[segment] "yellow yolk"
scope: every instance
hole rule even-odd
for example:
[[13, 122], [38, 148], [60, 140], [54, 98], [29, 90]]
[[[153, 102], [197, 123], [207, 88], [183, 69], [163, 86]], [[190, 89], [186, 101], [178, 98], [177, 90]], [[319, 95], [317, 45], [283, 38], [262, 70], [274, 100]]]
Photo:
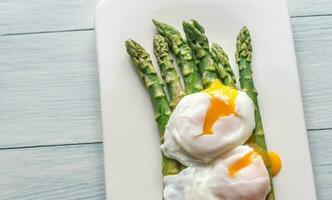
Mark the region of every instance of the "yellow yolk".
[[[210, 106], [207, 111], [205, 117], [202, 136], [203, 135], [213, 134], [213, 129], [212, 131], [213, 126], [217, 120], [224, 116], [227, 116], [232, 114], [236, 115], [235, 108], [235, 101], [239, 92], [233, 88], [228, 86], [224, 86], [220, 81], [216, 80], [210, 85], [211, 86], [202, 92], [209, 94], [211, 97], [210, 102]], [[280, 172], [281, 166], [281, 162], [280, 158], [276, 153], [271, 151], [267, 152], [264, 149], [264, 154], [254, 147], [256, 150], [250, 152], [233, 164], [228, 168], [228, 175], [233, 178], [240, 170], [251, 164], [254, 159], [261, 154], [266, 156], [269, 160], [272, 175], [275, 176]], [[228, 97], [227, 101], [221, 99], [216, 96], [217, 94]]]
[[265, 165], [269, 168], [272, 175], [273, 176], [275, 176], [280, 172], [282, 164], [280, 157], [278, 154], [272, 151], [267, 151], [256, 145], [257, 144], [250, 144], [248, 145], [254, 148], [255, 152], [256, 152], [260, 155], [261, 155], [264, 161]]
[[272, 176], [275, 176], [280, 172], [281, 168], [281, 160], [279, 156], [279, 155], [272, 151], [268, 151], [268, 154], [271, 161], [271, 170]]
[[[228, 175], [231, 177], [235, 177], [235, 176], [239, 171], [252, 163], [255, 158], [257, 158], [257, 156], [261, 156], [255, 151], [252, 151], [250, 152], [244, 156], [239, 160], [231, 165], [228, 169]], [[270, 159], [270, 167], [272, 175], [272, 176], [276, 176], [280, 171], [281, 169], [281, 160], [279, 156], [279, 155], [272, 151], [268, 151], [268, 156]]]
[[[227, 116], [232, 114], [236, 114], [235, 111], [235, 101], [238, 94], [237, 90], [231, 87], [222, 85], [220, 81], [216, 80], [210, 85], [211, 86], [202, 92], [207, 93], [211, 96], [210, 105], [210, 106], [205, 116], [204, 124], [203, 129], [203, 134], [213, 134], [213, 132], [212, 128], [214, 124], [220, 117]], [[228, 97], [228, 101], [226, 102], [216, 97], [216, 93]]]
[[254, 151], [252, 151], [250, 152], [244, 156], [239, 160], [231, 165], [228, 169], [228, 175], [231, 177], [235, 177], [236, 174], [242, 169], [246, 167], [252, 163], [254, 159], [258, 157], [259, 155]]

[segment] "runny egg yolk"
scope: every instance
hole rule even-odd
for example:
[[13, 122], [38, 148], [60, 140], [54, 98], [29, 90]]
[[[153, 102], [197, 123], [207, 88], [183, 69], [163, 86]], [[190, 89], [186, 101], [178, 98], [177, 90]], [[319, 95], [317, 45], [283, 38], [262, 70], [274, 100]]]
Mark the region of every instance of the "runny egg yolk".
[[[209, 94], [211, 97], [209, 110], [206, 113], [203, 128], [203, 135], [213, 134], [213, 130], [212, 129], [214, 124], [220, 117], [227, 116], [232, 114], [236, 114], [235, 111], [235, 101], [238, 94], [237, 90], [231, 87], [222, 85], [220, 81], [216, 80], [210, 85], [211, 86], [202, 92]], [[228, 97], [228, 101], [226, 102], [215, 96], [217, 94]]]
[[278, 154], [272, 151], [268, 151], [268, 153], [271, 163], [271, 170], [272, 176], [275, 176], [280, 172], [281, 168], [281, 160]]
[[235, 177], [236, 174], [244, 168], [250, 165], [253, 161], [253, 160], [259, 156], [255, 151], [252, 151], [248, 153], [239, 160], [234, 163], [230, 166], [229, 165], [228, 171], [228, 175], [231, 177]]
[[267, 151], [264, 149], [263, 149], [255, 144], [252, 144], [251, 142], [250, 146], [255, 149], [256, 152], [260, 155], [261, 155], [265, 163], [268, 167], [270, 171], [272, 176], [276, 176], [280, 171], [281, 170], [282, 162], [279, 155], [276, 153], [272, 151]]
[[[217, 120], [224, 116], [228, 116], [232, 114], [237, 115], [235, 108], [235, 102], [238, 94], [238, 90], [237, 90], [232, 87], [226, 86], [222, 84], [218, 79], [211, 84], [209, 88], [208, 88], [201, 92], [208, 93], [211, 97], [210, 102], [210, 106], [206, 113], [203, 127], [203, 131], [202, 135], [208, 135], [213, 134], [213, 129], [212, 131], [213, 126]], [[228, 170], [228, 175], [233, 178], [239, 171], [248, 166], [252, 163], [254, 159], [258, 157], [260, 153], [255, 151], [251, 151], [229, 167]], [[270, 159], [270, 167], [272, 176], [276, 176], [280, 172], [281, 168], [281, 160], [279, 156], [274, 152], [268, 151], [266, 156]], [[228, 98], [227, 101], [221, 99], [216, 96], [218, 94], [222, 96], [226, 96]]]
[[[243, 169], [244, 168], [250, 165], [253, 161], [253, 160], [259, 156], [260, 156], [257, 152], [253, 151], [250, 152], [244, 156], [239, 160], [231, 165], [228, 169], [228, 175], [231, 177], [235, 177], [237, 173]], [[275, 176], [280, 172], [281, 168], [281, 160], [278, 154], [272, 151], [268, 151], [268, 155], [271, 163], [270, 168], [273, 177], [274, 176]]]

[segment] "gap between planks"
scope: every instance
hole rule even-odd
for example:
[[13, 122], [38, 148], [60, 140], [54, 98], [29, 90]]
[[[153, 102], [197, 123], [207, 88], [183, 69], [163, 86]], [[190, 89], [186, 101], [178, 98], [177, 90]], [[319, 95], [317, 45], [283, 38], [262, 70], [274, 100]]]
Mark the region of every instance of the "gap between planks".
[[327, 17], [332, 16], [332, 14], [317, 14], [315, 15], [305, 15], [291, 16], [290, 18], [294, 19], [297, 18], [303, 18], [318, 17]]
[[[0, 152], [2, 150], [10, 150], [27, 149], [43, 148], [60, 147], [77, 146], [85, 146], [90, 145], [103, 144], [103, 142], [101, 141], [95, 141], [97, 142], [93, 142], [77, 143], [72, 143], [58, 144], [40, 145], [23, 146], [11, 147], [0, 148]], [[314, 132], [329, 131], [331, 130], [332, 132], [332, 128], [323, 128], [319, 129], [307, 129], [307, 132]]]
[[10, 147], [4, 148], [0, 148], [0, 150], [9, 150], [24, 149], [28, 149], [41, 148], [58, 147], [75, 146], [92, 145], [98, 144], [102, 144], [104, 142], [100, 141], [96, 141], [96, 142], [77, 143], [58, 144], [42, 145], [38, 145], [24, 146]]
[[25, 35], [42, 34], [57, 33], [72, 32], [87, 31], [91, 31], [95, 29], [93, 28], [87, 28], [83, 29], [72, 29], [64, 30], [48, 31], [33, 32], [17, 33], [13, 33], [3, 34], [0, 36], [10, 36]]
[[[3, 58], [4, 64], [10, 67], [9, 76], [12, 72], [26, 69], [30, 72], [38, 71], [36, 77], [42, 77], [46, 74], [50, 78], [38, 80], [28, 78], [22, 73], [23, 78], [18, 87], [9, 83], [5, 77], [3, 89], [11, 87], [9, 97], [22, 98], [18, 103], [11, 104], [7, 101], [9, 108], [15, 108], [3, 113], [14, 113], [8, 121], [15, 126], [1, 127], [9, 137], [17, 136], [20, 142], [3, 144], [1, 149], [46, 145], [71, 144], [101, 141], [100, 118], [100, 111], [99, 104], [94, 97], [99, 96], [98, 91], [95, 55], [94, 42], [94, 31], [85, 31], [83, 32], [50, 34], [10, 37], [3, 37], [5, 48], [3, 56], [7, 54], [12, 56]], [[332, 17], [317, 18], [298, 18], [293, 24], [298, 54], [300, 71], [303, 86], [302, 91], [308, 127], [307, 131], [324, 130], [332, 130], [329, 114], [329, 101], [331, 94], [329, 88], [324, 88], [330, 80], [320, 75], [320, 71], [327, 70], [330, 62], [326, 53], [321, 53], [317, 59], [310, 59], [313, 52], [319, 52], [322, 48], [329, 52], [330, 46], [330, 36], [331, 26], [329, 22]], [[36, 125], [32, 126], [33, 130], [23, 128], [17, 128], [15, 119], [18, 115], [24, 119], [28, 118], [31, 113], [34, 117], [32, 122], [39, 123], [39, 119], [44, 120], [45, 126]], [[68, 113], [67, 101], [75, 102], [83, 98], [88, 104], [81, 113], [82, 107], [75, 105], [73, 113]], [[32, 97], [40, 95], [48, 97], [41, 100], [31, 102], [32, 106], [24, 99], [28, 93]], [[50, 42], [53, 46], [51, 61], [51, 75], [48, 71], [49, 53], [43, 53], [44, 49], [49, 48]], [[55, 136], [53, 129], [61, 123], [64, 133]], [[53, 109], [51, 114], [43, 114], [42, 109], [47, 109], [55, 107], [60, 105], [60, 109]], [[57, 91], [66, 91], [59, 94], [44, 92], [50, 86]], [[81, 120], [88, 124], [82, 133], [80, 124]], [[21, 110], [27, 106], [30, 106], [28, 112], [17, 112], [14, 110]], [[21, 57], [21, 54], [30, 59], [15, 60], [11, 58]], [[27, 124], [31, 124], [31, 120], [26, 120], [22, 125], [17, 127], [26, 127]], [[32, 83], [45, 85], [37, 90]], [[311, 40], [312, 35], [318, 35], [321, 40]], [[68, 69], [67, 64], [69, 58], [74, 66]], [[16, 69], [11, 69], [13, 63], [20, 66]], [[65, 114], [60, 120], [53, 120], [58, 116]], [[43, 133], [44, 139], [40, 140], [39, 133]], [[45, 137], [45, 131], [53, 138]], [[17, 48], [24, 53], [16, 54]], [[68, 127], [72, 128], [74, 124], [75, 129], [68, 131]], [[22, 48], [26, 43], [30, 48]], [[10, 44], [17, 44], [22, 45], [17, 47]], [[60, 76], [52, 77], [52, 73]], [[65, 81], [58, 82], [65, 77]], [[320, 81], [314, 85], [313, 81]], [[97, 130], [99, 134], [92, 134]], [[5, 137], [4, 142], [10, 138]], [[19, 88], [24, 86], [24, 91]], [[80, 75], [76, 77], [78, 70]], [[320, 86], [320, 90], [314, 90]], [[78, 89], [81, 93], [75, 93]], [[78, 95], [79, 98], [71, 98]], [[15, 105], [21, 105], [20, 109]], [[83, 61], [80, 57], [86, 58]], [[54, 85], [49, 84], [55, 81]], [[34, 70], [37, 66], [39, 70]], [[316, 70], [306, 70], [312, 68]], [[17, 72], [12, 74], [16, 76]]]

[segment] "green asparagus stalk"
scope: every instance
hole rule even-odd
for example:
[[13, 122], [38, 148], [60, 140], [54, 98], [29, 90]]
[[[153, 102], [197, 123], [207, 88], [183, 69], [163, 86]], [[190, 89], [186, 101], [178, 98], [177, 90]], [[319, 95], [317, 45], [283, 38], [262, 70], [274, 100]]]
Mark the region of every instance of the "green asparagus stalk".
[[242, 89], [246, 92], [253, 102], [255, 107], [255, 118], [256, 126], [251, 137], [248, 142], [259, 147], [264, 151], [260, 151], [261, 154], [269, 171], [271, 183], [271, 190], [266, 199], [269, 200], [274, 200], [275, 198], [273, 188], [271, 172], [270, 167], [271, 169], [271, 163], [270, 158], [266, 155], [267, 149], [262, 121], [261, 119], [259, 107], [257, 98], [258, 94], [254, 85], [253, 78], [253, 74], [251, 65], [252, 57], [252, 50], [251, 39], [249, 31], [247, 27], [243, 27], [237, 37], [237, 41], [236, 46], [237, 49], [236, 54], [236, 61], [238, 65], [240, 77], [240, 84]]
[[157, 59], [157, 60], [163, 80], [165, 80], [167, 88], [169, 93], [170, 101], [170, 105], [173, 110], [177, 104], [180, 100], [185, 94], [182, 88], [181, 84], [180, 79], [174, 66], [173, 65], [173, 60], [171, 56], [169, 51], [169, 47], [164, 37], [163, 37], [159, 34], [155, 35], [155, 36], [153, 41], [154, 53]]
[[[163, 81], [158, 75], [151, 61], [150, 55], [145, 51], [143, 47], [136, 42], [132, 40], [127, 40], [125, 44], [127, 51], [130, 56], [133, 63], [136, 66], [138, 73], [142, 79], [150, 95], [155, 115], [155, 118], [159, 128], [160, 137], [162, 142], [166, 125], [172, 112], [170, 107], [165, 93], [163, 87]], [[179, 173], [181, 168], [180, 164], [176, 161], [163, 156], [163, 175], [165, 176]]]
[[240, 82], [241, 88], [245, 91], [255, 104], [255, 113], [256, 127], [253, 133], [252, 137], [254, 137], [257, 144], [264, 149], [267, 150], [264, 133], [262, 122], [259, 109], [258, 102], [257, 98], [258, 94], [254, 85], [251, 65], [252, 57], [252, 48], [250, 35], [248, 30], [245, 26], [240, 32], [237, 38], [237, 42], [236, 47], [237, 47], [236, 58], [236, 62], [238, 63], [240, 78]]
[[236, 82], [236, 79], [233, 73], [233, 71], [230, 65], [228, 57], [222, 48], [222, 47], [215, 43], [214, 42], [211, 46], [211, 51], [212, 57], [216, 64], [216, 68], [221, 78], [224, 85], [233, 86], [235, 86]]
[[216, 69], [215, 63], [213, 59], [212, 58], [210, 51], [208, 38], [206, 37], [204, 28], [195, 20], [189, 20], [183, 22], [183, 29], [185, 33], [187, 41], [193, 52], [194, 57], [198, 64], [198, 68], [202, 78], [202, 82], [204, 87], [207, 87], [216, 80], [218, 79], [218, 75]]
[[203, 88], [200, 76], [197, 69], [195, 62], [192, 55], [192, 51], [187, 42], [183, 38], [178, 30], [171, 26], [165, 23], [159, 22], [153, 19], [153, 22], [159, 34], [163, 36], [171, 46], [172, 50], [176, 57], [177, 62], [181, 70], [182, 75], [184, 79], [186, 93], [189, 94], [201, 91]]

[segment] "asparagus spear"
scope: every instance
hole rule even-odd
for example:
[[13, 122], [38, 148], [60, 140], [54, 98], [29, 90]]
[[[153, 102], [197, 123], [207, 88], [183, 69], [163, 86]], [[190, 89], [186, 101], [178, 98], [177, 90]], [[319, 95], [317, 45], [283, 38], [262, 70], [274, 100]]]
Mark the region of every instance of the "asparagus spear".
[[[172, 111], [169, 105], [167, 98], [163, 89], [163, 81], [159, 77], [151, 61], [150, 55], [145, 51], [143, 47], [136, 42], [132, 40], [127, 40], [125, 44], [127, 51], [130, 56], [133, 63], [136, 67], [140, 76], [144, 82], [145, 85], [150, 95], [155, 115], [155, 118], [158, 125], [161, 141], [162, 142], [165, 129], [166, 126]], [[176, 161], [163, 156], [163, 175], [165, 176], [179, 173], [181, 167], [179, 163]]]
[[192, 56], [192, 51], [189, 46], [187, 42], [183, 39], [179, 31], [173, 27], [165, 23], [159, 22], [153, 19], [153, 22], [159, 34], [166, 38], [167, 41], [170, 45], [176, 57], [177, 62], [181, 70], [184, 79], [186, 91], [189, 94], [201, 91], [203, 89], [200, 77], [194, 60]]
[[275, 198], [273, 188], [271, 172], [271, 163], [270, 159], [267, 154], [267, 148], [265, 139], [263, 126], [262, 122], [257, 98], [258, 94], [254, 85], [251, 65], [252, 57], [252, 48], [250, 35], [249, 31], [247, 27], [243, 27], [237, 37], [237, 41], [236, 46], [237, 49], [236, 54], [236, 61], [238, 65], [240, 77], [240, 84], [242, 89], [246, 92], [253, 102], [255, 107], [255, 118], [256, 126], [251, 137], [248, 142], [249, 144], [253, 144], [253, 146], [258, 146], [259, 152], [262, 156], [265, 162], [265, 164], [268, 169], [270, 176], [271, 184], [271, 190], [266, 199], [269, 200], [274, 200]]
[[222, 48], [222, 47], [215, 43], [214, 42], [211, 46], [211, 51], [212, 57], [216, 64], [216, 68], [222, 80], [223, 84], [231, 86], [235, 86], [236, 80], [231, 67], [229, 63], [228, 57]]
[[154, 38], [153, 43], [154, 49], [154, 53], [157, 59], [158, 64], [160, 69], [163, 80], [165, 80], [167, 88], [169, 93], [170, 99], [170, 106], [173, 110], [177, 104], [184, 95], [184, 94], [180, 81], [180, 79], [173, 65], [173, 61], [169, 51], [169, 47], [165, 39], [160, 34], [156, 34]]
[[218, 79], [218, 75], [217, 73], [215, 64], [211, 56], [208, 39], [205, 35], [205, 31], [203, 27], [195, 20], [189, 20], [182, 23], [184, 32], [185, 32], [186, 38], [189, 45], [193, 51], [193, 54], [198, 64], [198, 68], [202, 78], [202, 82], [204, 86], [204, 87], [208, 87], [211, 83]]

